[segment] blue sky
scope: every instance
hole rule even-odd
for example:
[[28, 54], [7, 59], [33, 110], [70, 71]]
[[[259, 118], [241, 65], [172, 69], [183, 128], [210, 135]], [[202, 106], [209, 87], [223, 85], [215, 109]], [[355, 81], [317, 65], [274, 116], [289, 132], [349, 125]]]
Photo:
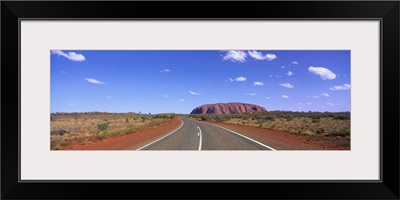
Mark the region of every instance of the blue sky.
[[174, 113], [186, 114], [191, 112], [193, 108], [204, 104], [237, 102], [250, 103], [262, 106], [271, 111], [276, 110], [299, 111], [350, 111], [350, 50], [321, 51], [299, 50], [238, 50], [221, 51], [213, 50], [120, 50], [50, 50], [51, 67], [50, 94], [51, 112], [81, 112], [102, 111], [109, 112]]

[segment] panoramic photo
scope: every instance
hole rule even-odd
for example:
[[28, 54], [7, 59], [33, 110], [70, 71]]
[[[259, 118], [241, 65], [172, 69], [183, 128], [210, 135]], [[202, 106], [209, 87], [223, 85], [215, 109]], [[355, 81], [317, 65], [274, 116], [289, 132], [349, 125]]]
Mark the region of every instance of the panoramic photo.
[[238, 50], [50, 50], [50, 150], [190, 150], [194, 151], [221, 150], [268, 150], [272, 151], [287, 150], [351, 150], [350, 117], [351, 101], [350, 50], [278, 50], [240, 49]]

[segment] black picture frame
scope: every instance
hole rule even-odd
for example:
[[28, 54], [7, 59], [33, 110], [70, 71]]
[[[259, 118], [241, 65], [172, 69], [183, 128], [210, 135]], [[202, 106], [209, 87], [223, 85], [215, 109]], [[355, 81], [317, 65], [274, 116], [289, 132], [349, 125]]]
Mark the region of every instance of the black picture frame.
[[[240, 1], [200, 2], [179, 1], [171, 2], [161, 1], [157, 2], [153, 1], [144, 2], [134, 1], [88, 1], [84, 2], [78, 1], [1, 1], [1, 10], [1, 122], [1, 199], [8, 199], [133, 199], [177, 199], [186, 198], [251, 199], [255, 198], [268, 199], [399, 199], [399, 23], [399, 13], [400, 3], [396, 1], [281, 1], [260, 1], [244, 2]], [[19, 150], [18, 131], [20, 131], [20, 82], [17, 78], [19, 63], [19, 23], [21, 18], [28, 19], [154, 19], [160, 19], [164, 18], [188, 20], [203, 19], [207, 20], [222, 19], [333, 19], [341, 20], [354, 19], [381, 19], [381, 120], [381, 181], [359, 181], [355, 182], [337, 181], [333, 182], [275, 181], [271, 182], [261, 181], [164, 181], [124, 182], [88, 182], [82, 181], [44, 182], [19, 182]], [[153, 191], [149, 194], [148, 187]]]

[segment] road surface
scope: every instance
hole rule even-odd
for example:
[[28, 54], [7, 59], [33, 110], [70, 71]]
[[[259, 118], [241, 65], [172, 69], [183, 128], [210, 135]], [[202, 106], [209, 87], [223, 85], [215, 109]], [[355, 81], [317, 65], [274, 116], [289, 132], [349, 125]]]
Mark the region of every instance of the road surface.
[[276, 150], [262, 143], [247, 137], [241, 134], [225, 128], [212, 124], [191, 120], [181, 117], [182, 125], [170, 133], [160, 138], [150, 142], [135, 150]]

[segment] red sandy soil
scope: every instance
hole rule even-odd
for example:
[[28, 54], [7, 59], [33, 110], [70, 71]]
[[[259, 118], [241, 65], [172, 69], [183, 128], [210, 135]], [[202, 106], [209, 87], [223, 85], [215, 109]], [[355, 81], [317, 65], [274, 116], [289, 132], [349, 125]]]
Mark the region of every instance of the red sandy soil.
[[255, 127], [244, 126], [232, 124], [218, 123], [212, 123], [224, 127], [237, 132], [241, 134], [263, 143], [277, 150], [350, 150], [350, 141], [344, 138], [340, 137], [330, 137], [315, 135], [315, 136], [295, 134], [279, 131], [261, 128]]
[[180, 119], [176, 117], [172, 120], [162, 124], [155, 128], [141, 131], [117, 137], [109, 138], [104, 139], [100, 141], [92, 142], [83, 145], [77, 144], [66, 147], [65, 150], [118, 150], [131, 149], [135, 149], [139, 148], [149, 142], [159, 138], [171, 132], [179, 127], [182, 123]]

